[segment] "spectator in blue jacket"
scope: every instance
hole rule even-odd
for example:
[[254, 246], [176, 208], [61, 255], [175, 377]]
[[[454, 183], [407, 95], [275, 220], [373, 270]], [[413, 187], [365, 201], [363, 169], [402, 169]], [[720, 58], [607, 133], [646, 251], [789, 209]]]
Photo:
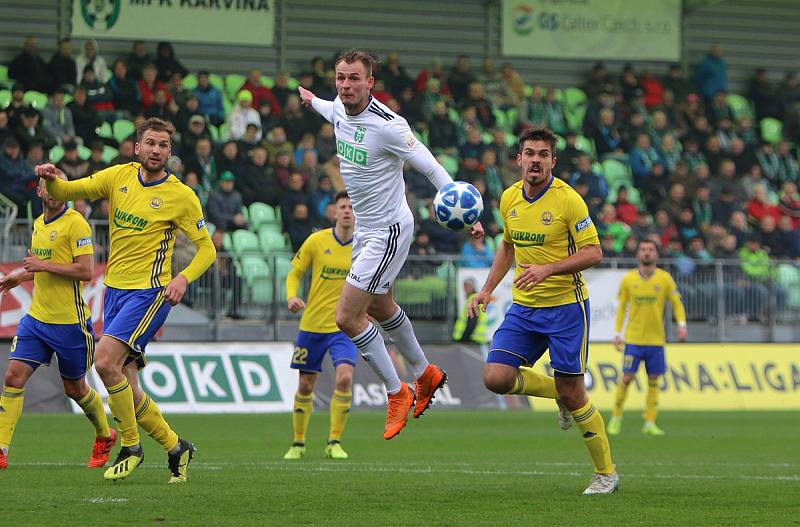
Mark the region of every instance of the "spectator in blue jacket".
[[213, 86], [209, 82], [209, 72], [205, 70], [201, 70], [197, 75], [198, 86], [191, 92], [198, 98], [198, 111], [205, 116], [211, 124], [218, 126], [225, 121], [225, 111], [223, 103], [223, 95], [221, 91]]
[[698, 65], [693, 78], [707, 102], [713, 98], [714, 94], [720, 91], [724, 92], [728, 92], [727, 64], [722, 57], [722, 49], [719, 44], [715, 43], [711, 45], [709, 52], [702, 62]]
[[637, 144], [631, 151], [629, 155], [629, 160], [633, 177], [634, 186], [641, 188], [644, 182], [648, 179], [652, 172], [653, 166], [658, 164], [663, 166], [667, 165], [657, 149], [652, 146], [649, 134], [642, 132], [637, 137]]

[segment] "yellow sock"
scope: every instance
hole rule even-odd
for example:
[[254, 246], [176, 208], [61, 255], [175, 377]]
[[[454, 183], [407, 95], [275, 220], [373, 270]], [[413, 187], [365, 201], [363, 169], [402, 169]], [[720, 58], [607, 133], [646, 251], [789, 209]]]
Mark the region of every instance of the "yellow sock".
[[109, 395], [108, 403], [111, 411], [121, 435], [121, 446], [126, 447], [138, 445], [140, 441], [135, 414], [133, 391], [126, 377], [126, 379], [113, 386], [107, 387]]
[[596, 473], [608, 474], [615, 472], [615, 467], [611, 458], [609, 441], [606, 434], [604, 422], [600, 412], [596, 410], [595, 406], [589, 401], [586, 405], [579, 409], [571, 412], [574, 418], [575, 422], [581, 430], [583, 439], [594, 465]]
[[0, 395], [0, 448], [8, 449], [17, 423], [21, 415], [24, 401], [24, 388], [15, 388], [7, 386], [3, 386], [2, 395]]
[[168, 452], [177, 446], [179, 440], [178, 436], [171, 428], [164, 418], [158, 406], [149, 396], [145, 394], [136, 407], [136, 421], [148, 435], [156, 441]]
[[648, 422], [655, 422], [658, 412], [658, 401], [660, 389], [658, 379], [654, 380], [648, 380], [648, 390], [646, 396], [646, 405], [644, 413], [644, 420]]
[[88, 394], [76, 402], [82, 409], [87, 418], [94, 426], [97, 437], [110, 437], [110, 432], [108, 422], [102, 400], [98, 393], [90, 387]]
[[313, 398], [313, 394], [303, 395], [298, 392], [295, 395], [293, 415], [293, 422], [294, 442], [301, 443], [305, 443], [305, 436], [313, 406], [312, 402]]
[[553, 378], [535, 372], [532, 368], [520, 367], [518, 370], [514, 386], [510, 393], [515, 394], [534, 396], [555, 399], [558, 395]]
[[616, 388], [615, 397], [615, 403], [614, 408], [612, 414], [613, 417], [618, 417], [622, 416], [624, 403], [626, 399], [628, 389], [631, 384], [625, 384], [621, 381]]
[[329, 441], [340, 441], [347, 421], [352, 403], [352, 392], [343, 392], [335, 389], [330, 404], [330, 424]]

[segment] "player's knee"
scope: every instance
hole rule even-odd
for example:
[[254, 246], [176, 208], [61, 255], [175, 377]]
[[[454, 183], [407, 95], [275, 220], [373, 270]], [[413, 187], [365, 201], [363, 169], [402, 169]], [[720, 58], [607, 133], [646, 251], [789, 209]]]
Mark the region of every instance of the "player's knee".
[[78, 383], [64, 383], [64, 392], [66, 396], [73, 400], [78, 401], [84, 397], [88, 391], [88, 388]]
[[337, 377], [336, 382], [336, 390], [343, 392], [350, 392], [352, 388], [352, 376], [347, 376]]
[[95, 357], [94, 366], [100, 377], [104, 379], [120, 372], [116, 361], [108, 355], [103, 354]]
[[489, 390], [498, 394], [508, 394], [513, 388], [513, 379], [508, 379], [503, 376], [500, 376], [493, 372], [485, 370], [483, 376], [484, 385]]
[[336, 316], [336, 323], [339, 329], [349, 336], [349, 337], [353, 337], [358, 334], [357, 322], [355, 318], [349, 313], [341, 311], [337, 311]]
[[4, 385], [11, 388], [23, 388], [26, 380], [24, 376], [20, 372], [14, 371], [11, 367], [5, 372], [4, 381]]

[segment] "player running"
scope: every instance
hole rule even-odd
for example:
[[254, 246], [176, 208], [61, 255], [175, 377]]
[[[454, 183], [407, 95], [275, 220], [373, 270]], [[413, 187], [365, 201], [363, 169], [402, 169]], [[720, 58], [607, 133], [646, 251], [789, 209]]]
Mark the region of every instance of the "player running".
[[[330, 353], [336, 371], [335, 389], [330, 402], [330, 428], [325, 454], [330, 459], [347, 459], [348, 455], [340, 444], [352, 402], [352, 380], [358, 352], [351, 340], [339, 330], [335, 322], [336, 305], [351, 264], [354, 218], [351, 204], [347, 192], [340, 192], [334, 198], [336, 214], [334, 227], [315, 232], [307, 238], [293, 258], [291, 270], [286, 279], [286, 285], [289, 310], [294, 313], [305, 309], [301, 319], [291, 367], [299, 370], [299, 381], [294, 403], [293, 420], [294, 443], [283, 457], [287, 460], [301, 459], [305, 454], [305, 436], [312, 409], [313, 390], [326, 353]], [[301, 279], [310, 266], [312, 278], [307, 304], [298, 295]]]
[[96, 438], [88, 464], [90, 468], [104, 467], [117, 438], [116, 432], [109, 428], [101, 396], [85, 382], [85, 375], [92, 365], [95, 345], [90, 312], [82, 297], [81, 281], [91, 280], [93, 273], [93, 249], [91, 228], [81, 214], [66, 207], [65, 203], [49, 196], [42, 181], [36, 194], [42, 199], [44, 214], [35, 220], [31, 248], [23, 262], [23, 270], [16, 270], [0, 279], [0, 295], [26, 281], [33, 280], [34, 288], [30, 312], [20, 320], [17, 331], [12, 343], [0, 403], [0, 469], [8, 468], [8, 453], [14, 430], [22, 412], [26, 383], [40, 365], [49, 365], [54, 353], [57, 358], [65, 394], [77, 403], [95, 428]]
[[[334, 126], [341, 172], [355, 213], [356, 223], [353, 246], [353, 262], [336, 309], [336, 323], [350, 338], [384, 384], [389, 396], [384, 438], [392, 439], [406, 426], [409, 409], [417, 402], [413, 415], [417, 419], [430, 406], [436, 390], [446, 383], [446, 372], [427, 361], [404, 311], [393, 300], [392, 285], [404, 263], [412, 241], [414, 229], [413, 217], [406, 201], [402, 167], [406, 161], [439, 189], [453, 181], [425, 146], [416, 139], [406, 120], [372, 97], [370, 91], [374, 83], [372, 68], [376, 58], [364, 51], [350, 50], [337, 58], [335, 66], [337, 97], [332, 101], [323, 100], [302, 87], [298, 88], [303, 104], [312, 107]], [[413, 390], [400, 380], [377, 328], [368, 320], [368, 315], [378, 321], [411, 366], [417, 379]], [[483, 236], [482, 227], [477, 223], [472, 229], [473, 236]]]
[[[621, 431], [623, 408], [629, 385], [636, 375], [640, 362], [644, 360], [648, 378], [648, 386], [642, 433], [659, 436], [665, 433], [656, 424], [658, 409], [659, 377], [666, 372], [664, 316], [666, 301], [670, 302], [678, 325], [677, 336], [679, 341], [685, 341], [687, 337], [686, 315], [677, 286], [669, 273], [656, 267], [658, 256], [658, 248], [652, 240], [642, 240], [638, 242], [637, 252], [638, 268], [629, 272], [623, 277], [618, 294], [619, 304], [616, 320], [615, 346], [620, 352], [624, 350], [623, 377], [616, 390], [615, 405], [607, 428], [608, 434], [617, 435]], [[621, 332], [627, 313], [627, 322], [624, 341]]]
[[[548, 130], [528, 130], [520, 136], [517, 163], [522, 170], [522, 180], [505, 190], [500, 200], [500, 209], [506, 228], [485, 284], [469, 303], [469, 316], [476, 316], [479, 305], [483, 312], [491, 301], [491, 294], [516, 260], [512, 305], [493, 338], [483, 375], [485, 387], [498, 394], [521, 394], [559, 399], [571, 412], [594, 464], [595, 475], [583, 494], [610, 494], [618, 488], [619, 480], [613, 463], [602, 417], [588, 398], [584, 382], [588, 352], [589, 318], [590, 312], [587, 289], [580, 272], [601, 262], [602, 254], [597, 233], [584, 202], [572, 188], [551, 174], [555, 163], [555, 136]], [[540, 375], [529, 368], [549, 349], [555, 379]]]
[[[97, 346], [95, 366], [109, 394], [108, 402], [121, 434], [121, 449], [113, 465], [106, 470], [104, 477], [109, 480], [125, 479], [142, 463], [144, 454], [140, 442], [137, 423], [166, 450], [171, 474], [170, 483], [186, 482], [188, 465], [196, 448], [192, 443], [179, 437], [169, 426], [155, 403], [139, 387], [137, 373], [145, 364], [145, 348], [164, 322], [172, 306], [181, 301], [189, 283], [199, 278], [214, 261], [216, 253], [206, 227], [200, 204], [195, 194], [164, 168], [170, 153], [174, 126], [157, 118], [150, 118], [138, 127], [135, 150], [140, 162], [113, 166], [86, 178], [68, 182], [56, 177], [60, 171], [52, 164], [37, 165], [35, 173], [47, 181], [47, 191], [57, 200], [109, 198], [110, 252], [105, 278], [106, 290], [104, 300], [104, 333]], [[198, 248], [189, 265], [172, 278], [171, 259], [177, 229], [181, 230]]]

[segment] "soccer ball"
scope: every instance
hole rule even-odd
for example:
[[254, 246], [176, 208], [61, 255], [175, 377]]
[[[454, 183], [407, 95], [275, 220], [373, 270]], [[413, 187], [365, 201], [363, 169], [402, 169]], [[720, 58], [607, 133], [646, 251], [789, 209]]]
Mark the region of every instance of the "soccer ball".
[[473, 185], [462, 181], [456, 181], [446, 185], [437, 192], [433, 202], [436, 219], [441, 226], [453, 230], [461, 230], [469, 228], [476, 224], [483, 211], [483, 203], [481, 195]]

